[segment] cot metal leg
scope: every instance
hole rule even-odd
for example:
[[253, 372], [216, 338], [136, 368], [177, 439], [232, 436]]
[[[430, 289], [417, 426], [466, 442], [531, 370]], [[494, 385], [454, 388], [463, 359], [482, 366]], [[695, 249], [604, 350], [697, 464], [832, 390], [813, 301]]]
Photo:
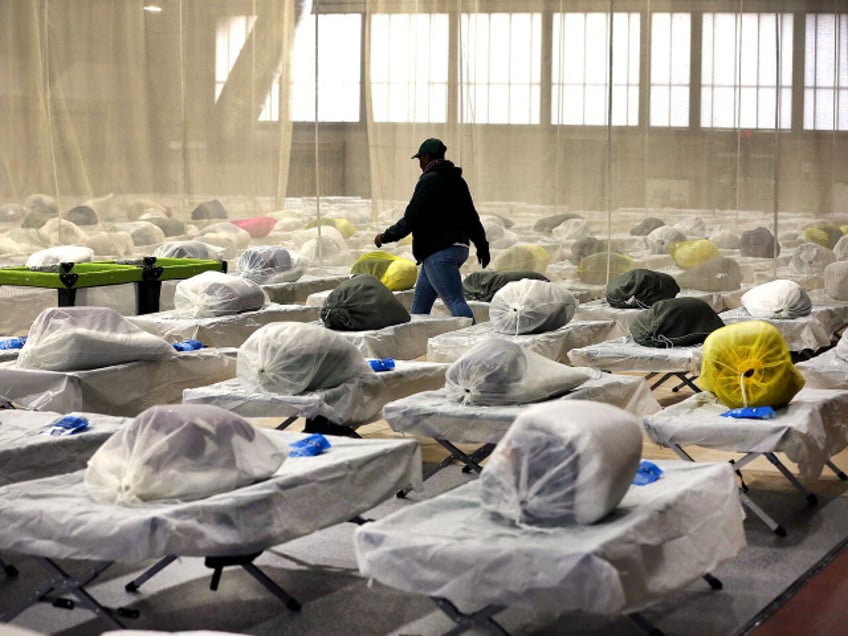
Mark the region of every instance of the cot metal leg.
[[177, 559], [177, 556], [172, 555], [168, 555], [149, 568], [139, 576], [125, 585], [125, 590], [129, 592], [137, 592], [140, 586], [157, 574]]
[[651, 636], [664, 636], [664, 632], [659, 629], [651, 622], [639, 613], [632, 613], [627, 615], [630, 619]]
[[848, 480], [848, 476], [837, 466], [831, 461], [827, 461], [826, 465], [829, 469], [835, 473], [838, 478], [842, 481]]
[[783, 537], [787, 536], [786, 530], [781, 526], [759, 506], [753, 502], [747, 494], [740, 492], [739, 494], [741, 502], [747, 507], [759, 518], [777, 535]]
[[287, 593], [254, 564], [249, 563], [241, 565], [245, 570], [259, 582], [272, 594], [282, 602], [291, 611], [300, 611], [302, 607], [301, 603]]
[[5, 561], [0, 556], [0, 568], [2, 568], [6, 575], [10, 577], [14, 577], [18, 576], [19, 572], [17, 568], [12, 564]]
[[678, 391], [685, 386], [691, 389], [693, 392], [698, 393], [703, 392], [694, 382], [689, 376], [682, 372], [673, 374], [680, 379], [680, 383], [671, 389], [674, 393]]
[[695, 462], [694, 458], [690, 455], [678, 444], [672, 443], [670, 446], [673, 451], [683, 460], [691, 462]]
[[709, 573], [707, 573], [701, 577], [705, 580], [712, 590], [723, 590], [723, 584], [721, 580]]
[[[676, 376], [674, 373], [666, 373], [658, 380], [650, 385], [650, 390], [654, 390], [663, 384], [671, 378]], [[647, 379], [653, 378], [657, 374], [651, 373], [653, 374], [648, 374]]]
[[284, 430], [293, 423], [297, 420], [297, 416], [289, 416], [279, 424], [275, 428], [275, 430]]
[[112, 628], [125, 629], [124, 625], [117, 617], [135, 618], [139, 616], [139, 611], [121, 607], [111, 608], [104, 606], [85, 590], [86, 586], [112, 565], [111, 561], [100, 563], [87, 573], [77, 577], [73, 577], [52, 560], [44, 557], [39, 557], [35, 559], [46, 569], [53, 574], [53, 578], [41, 588], [31, 595], [29, 599], [18, 606], [0, 616], [0, 622], [9, 622], [26, 609], [37, 602], [48, 602], [59, 608], [66, 609], [74, 609], [76, 605], [75, 601], [53, 594], [64, 590], [76, 597], [79, 605], [91, 611]]
[[764, 453], [765, 456], [781, 473], [792, 485], [804, 495], [809, 505], [814, 506], [818, 504], [817, 496], [806, 489], [801, 483], [773, 453]]
[[[472, 453], [470, 456], [475, 465], [487, 458], [493, 451], [496, 445], [491, 443], [487, 443], [482, 446]], [[468, 465], [463, 467], [462, 472], [467, 473], [472, 472], [472, 467]]]
[[[434, 438], [439, 444], [449, 451], [450, 455], [433, 467], [428, 469], [423, 476], [423, 481], [426, 481], [445, 468], [457, 461], [464, 463], [463, 472], [468, 473], [474, 472], [478, 474], [483, 470], [479, 462], [486, 458], [494, 449], [495, 445], [487, 443], [480, 447], [470, 454], [465, 453], [453, 444], [447, 440], [439, 438]], [[413, 488], [406, 488], [395, 493], [398, 498], [404, 498]]]
[[447, 632], [442, 636], [453, 636], [464, 633], [469, 630], [475, 628], [482, 629], [495, 636], [508, 636], [508, 632], [498, 623], [493, 619], [494, 615], [504, 610], [504, 606], [490, 605], [469, 614], [462, 612], [450, 601], [441, 597], [431, 597], [438, 607], [455, 623], [456, 627]]
[[284, 603], [290, 611], [299, 611], [302, 606], [300, 602], [293, 598], [256, 566], [253, 562], [261, 553], [226, 557], [206, 557], [205, 566], [213, 570], [210, 589], [214, 591], [218, 589], [223, 568], [230, 566], [241, 566], [279, 600]]

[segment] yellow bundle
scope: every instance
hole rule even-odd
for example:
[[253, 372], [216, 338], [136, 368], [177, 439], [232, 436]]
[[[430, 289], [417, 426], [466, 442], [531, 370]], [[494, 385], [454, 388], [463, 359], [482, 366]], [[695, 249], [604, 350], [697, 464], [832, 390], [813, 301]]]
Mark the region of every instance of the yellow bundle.
[[699, 239], [701, 240], [685, 241], [674, 243], [670, 248], [670, 253], [676, 265], [682, 269], [687, 270], [695, 267], [720, 256], [721, 255], [718, 247], [715, 243], [707, 239]]
[[358, 258], [351, 269], [351, 274], [368, 274], [378, 279], [391, 291], [399, 291], [411, 289], [416, 283], [418, 273], [416, 264], [404, 258], [380, 251], [371, 251]]
[[542, 247], [538, 245], [515, 245], [501, 252], [495, 259], [493, 266], [493, 271], [533, 271], [540, 274], [544, 274], [549, 263], [549, 257], [547, 251]]
[[792, 362], [788, 346], [777, 328], [765, 321], [753, 320], [725, 326], [711, 333], [704, 342], [701, 373], [697, 383], [705, 390], [714, 393], [720, 401], [730, 408], [769, 406], [776, 408], [786, 405], [804, 385], [804, 378]]
[[843, 230], [838, 227], [832, 226], [818, 226], [816, 227], [808, 227], [805, 231], [805, 241], [812, 242], [821, 245], [829, 249], [833, 249], [836, 244], [843, 234]]
[[[321, 225], [333, 227], [346, 239], [348, 238], [358, 231], [358, 228], [348, 220], [343, 218], [325, 218], [321, 220]], [[315, 227], [319, 224], [316, 220], [310, 220], [305, 227], [307, 229]]]
[[[609, 281], [637, 267], [634, 259], [626, 255], [604, 251], [592, 254], [582, 259], [577, 268], [577, 274], [580, 281], [589, 284], [601, 284], [606, 285]], [[607, 277], [607, 265], [609, 261], [609, 277]]]

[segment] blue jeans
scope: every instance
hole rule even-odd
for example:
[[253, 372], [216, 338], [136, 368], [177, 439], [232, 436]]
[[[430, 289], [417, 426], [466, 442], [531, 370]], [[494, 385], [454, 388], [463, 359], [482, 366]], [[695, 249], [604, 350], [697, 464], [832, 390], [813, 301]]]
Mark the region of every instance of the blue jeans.
[[448, 308], [452, 316], [459, 316], [473, 318], [473, 314], [463, 296], [462, 283], [460, 268], [467, 259], [469, 254], [469, 248], [465, 246], [454, 245], [433, 254], [424, 259], [420, 266], [411, 309], [411, 314], [429, 314], [437, 297], [440, 297]]

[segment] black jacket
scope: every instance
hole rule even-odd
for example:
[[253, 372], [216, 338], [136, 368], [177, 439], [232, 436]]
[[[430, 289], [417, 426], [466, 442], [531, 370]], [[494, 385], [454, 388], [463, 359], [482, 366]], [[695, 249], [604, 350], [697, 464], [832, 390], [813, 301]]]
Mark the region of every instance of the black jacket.
[[437, 162], [421, 175], [402, 218], [382, 233], [382, 241], [387, 242], [397, 241], [412, 233], [413, 239], [412, 252], [419, 263], [432, 254], [456, 243], [468, 244], [473, 242], [478, 251], [489, 249], [486, 237], [467, 184], [462, 177], [462, 169], [446, 159]]

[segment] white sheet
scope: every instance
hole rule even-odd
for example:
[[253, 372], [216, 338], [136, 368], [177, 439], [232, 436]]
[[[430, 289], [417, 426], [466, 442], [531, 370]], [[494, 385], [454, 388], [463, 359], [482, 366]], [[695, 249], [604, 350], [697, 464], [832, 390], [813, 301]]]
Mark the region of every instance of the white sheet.
[[455, 331], [430, 338], [427, 347], [427, 359], [436, 362], [454, 362], [465, 352], [482, 340], [495, 335], [509, 339], [544, 356], [557, 361], [567, 363], [567, 354], [571, 349], [605, 341], [623, 335], [620, 326], [612, 320], [582, 322], [572, 321], [559, 329], [545, 333], [509, 336], [495, 332], [488, 322], [471, 326]]
[[[98, 503], [90, 496], [82, 481], [82, 471], [0, 487], [0, 549], [54, 558], [90, 559], [137, 562], [169, 555], [190, 556], [221, 556], [253, 553], [346, 520], [375, 506], [400, 489], [420, 480], [421, 459], [419, 445], [411, 440], [353, 440], [328, 436], [333, 447], [322, 455], [286, 460], [276, 474], [268, 480], [200, 500], [183, 503], [151, 503], [133, 507]], [[302, 438], [303, 434], [272, 431], [287, 443]]]
[[612, 372], [659, 372], [663, 373], [681, 371], [697, 375], [700, 371], [702, 356], [702, 346], [659, 348], [649, 347], [636, 343], [629, 335], [604, 342], [574, 349], [569, 352], [568, 359], [572, 365], [587, 366]]
[[442, 387], [448, 364], [441, 364], [401, 360], [396, 362], [395, 369], [345, 383], [336, 387], [300, 395], [286, 395], [248, 391], [236, 379], [184, 390], [182, 403], [211, 404], [228, 409], [245, 417], [290, 416], [309, 418], [322, 416], [336, 423], [353, 427], [379, 419], [383, 406], [389, 402], [414, 393]]
[[335, 289], [340, 283], [350, 278], [349, 274], [318, 276], [311, 274], [306, 274], [299, 280], [292, 282], [262, 285], [262, 289], [266, 292], [271, 302], [283, 304], [302, 303], [306, 301], [310, 294], [327, 290]]
[[[421, 315], [412, 315], [410, 322], [391, 326], [376, 330], [356, 331], [333, 331], [349, 340], [365, 357], [378, 358], [392, 358], [398, 360], [410, 360], [425, 355], [428, 351], [428, 343], [431, 338], [464, 329], [471, 324], [471, 319], [462, 317]], [[446, 360], [436, 360], [442, 363]]]
[[806, 382], [805, 387], [812, 389], [833, 389], [848, 390], [848, 362], [837, 356], [836, 349], [831, 350], [795, 365], [805, 378]]
[[478, 480], [359, 528], [354, 535], [354, 544], [361, 575], [405, 591], [439, 597], [476, 609], [488, 605], [522, 606], [558, 614], [572, 610], [611, 614], [640, 610], [736, 555], [745, 545], [743, 517], [734, 476], [728, 464], [698, 465], [680, 462], [657, 462], [665, 472], [659, 480], [646, 486], [632, 486], [616, 510], [597, 524], [539, 530], [507, 525], [481, 509]]
[[696, 394], [653, 415], [647, 416], [643, 422], [646, 432], [653, 441], [664, 446], [675, 443], [683, 447], [693, 445], [733, 452], [782, 452], [796, 464], [803, 479], [814, 478], [820, 474], [825, 462], [848, 445], [848, 421], [844, 416], [848, 408], [848, 392], [805, 388], [800, 391], [787, 406], [777, 411], [777, 417], [767, 420], [722, 418], [719, 414], [729, 410], [711, 393]]
[[83, 469], [94, 451], [114, 432], [131, 421], [131, 418], [117, 417], [92, 413], [70, 413], [70, 415], [83, 417], [89, 421], [89, 429], [69, 436], [52, 436], [44, 434], [50, 424], [62, 418], [64, 414], [47, 411], [0, 410], [0, 485], [44, 477]]
[[180, 401], [183, 389], [193, 386], [199, 386], [235, 377], [236, 366], [235, 348], [193, 350], [161, 361], [139, 361], [82, 371], [60, 372], [20, 369], [15, 367], [13, 362], [0, 363], [0, 394], [32, 410], [49, 410], [58, 412], [85, 411], [122, 416], [134, 416], [146, 408], [155, 404], [175, 403]]
[[284, 305], [273, 303], [261, 309], [231, 315], [200, 318], [188, 318], [178, 310], [165, 311], [128, 318], [132, 323], [148, 332], [159, 336], [171, 342], [176, 342], [191, 339], [200, 340], [206, 347], [238, 347], [257, 329], [271, 322], [293, 321], [298, 322], [311, 322], [319, 319], [319, 312], [317, 308], [300, 305]]
[[[383, 416], [392, 429], [398, 432], [427, 437], [445, 439], [455, 443], [497, 443], [518, 415], [530, 405], [489, 406], [462, 405], [448, 399], [444, 389], [418, 393], [389, 403], [383, 408]], [[575, 399], [590, 400], [614, 405], [640, 416], [660, 411], [660, 405], [652, 395], [649, 388], [642, 378], [634, 376], [617, 376], [584, 369], [595, 377], [569, 393], [556, 399]]]
[[[838, 318], [835, 317], [838, 310], [834, 307], [814, 306], [810, 315], [792, 319], [761, 319], [774, 325], [781, 333], [786, 341], [790, 351], [797, 352], [807, 349], [816, 350], [830, 344], [834, 332], [832, 326]], [[719, 315], [726, 325], [755, 319], [742, 307], [723, 312]]]

